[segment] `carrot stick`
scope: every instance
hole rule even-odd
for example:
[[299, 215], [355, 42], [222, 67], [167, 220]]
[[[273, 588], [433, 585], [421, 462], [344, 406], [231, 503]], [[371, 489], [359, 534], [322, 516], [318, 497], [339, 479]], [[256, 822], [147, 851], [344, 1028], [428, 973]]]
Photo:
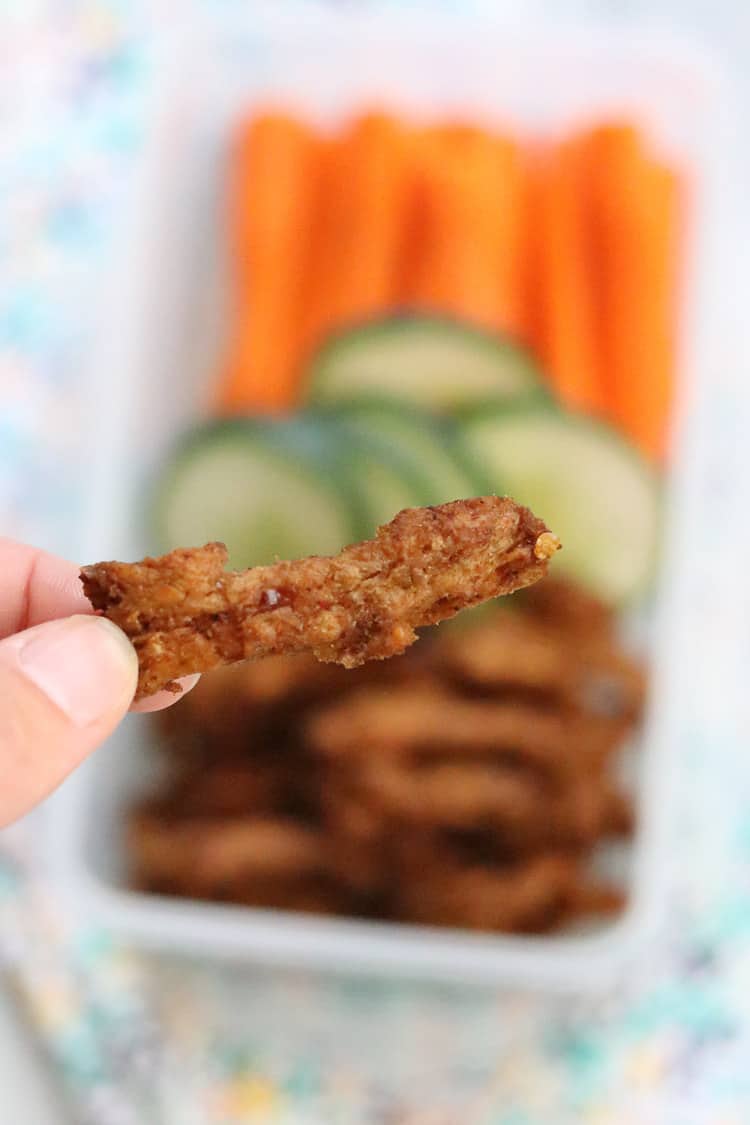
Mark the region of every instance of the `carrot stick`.
[[677, 180], [672, 172], [649, 159], [634, 127], [613, 124], [596, 129], [587, 140], [591, 172], [594, 234], [599, 274], [601, 343], [609, 407], [612, 417], [652, 459], [664, 457], [673, 378], [674, 354], [673, 300], [676, 268]]
[[305, 125], [283, 112], [268, 112], [242, 125], [233, 156], [229, 211], [229, 230], [235, 288], [234, 333], [219, 394], [219, 406], [228, 411], [284, 409], [293, 402], [301, 340], [297, 329], [303, 296], [303, 271], [311, 235], [315, 190], [317, 145], [313, 134]]
[[498, 181], [495, 255], [499, 270], [499, 292], [498, 323], [501, 328], [513, 334], [522, 334], [525, 318], [522, 256], [524, 251], [523, 224], [525, 213], [527, 164], [520, 146], [508, 137], [498, 137], [496, 152], [499, 164]]
[[536, 348], [561, 400], [575, 409], [599, 413], [604, 407], [605, 389], [602, 382], [592, 263], [591, 235], [586, 197], [585, 170], [580, 143], [565, 140], [540, 157], [535, 176], [533, 274], [536, 310], [534, 337]]
[[324, 221], [328, 237], [310, 285], [315, 290], [312, 332], [313, 340], [332, 328], [390, 309], [395, 299], [395, 287], [404, 226], [406, 195], [406, 131], [396, 120], [384, 113], [371, 112], [356, 119], [332, 148], [329, 175], [328, 219]]
[[538, 144], [532, 141], [525, 146], [522, 158], [519, 216], [519, 238], [518, 301], [519, 306], [517, 336], [532, 350], [539, 353], [542, 334], [542, 322], [539, 295], [539, 280], [541, 247], [538, 217], [545, 170], [543, 157], [544, 149]]
[[451, 313], [494, 327], [517, 331], [522, 317], [522, 291], [520, 283], [520, 258], [521, 162], [518, 147], [507, 138], [493, 136], [481, 130], [464, 127], [451, 127], [426, 131], [421, 137], [416, 158], [414, 214], [422, 232], [412, 240], [417, 256], [406, 265], [402, 300], [411, 307]]
[[650, 228], [650, 236], [647, 251], [648, 266], [653, 282], [651, 312], [653, 324], [655, 370], [662, 374], [651, 387], [644, 403], [639, 406], [645, 422], [643, 437], [646, 444], [659, 458], [665, 455], [671, 413], [674, 403], [674, 385], [676, 357], [677, 306], [682, 204], [682, 187], [679, 176], [673, 169], [656, 162], [650, 162], [647, 171], [650, 202], [647, 214]]
[[332, 255], [331, 248], [335, 241], [340, 184], [339, 173], [339, 151], [342, 138], [328, 135], [319, 137], [318, 170], [311, 236], [304, 272], [304, 297], [300, 317], [300, 351], [303, 368], [330, 329]]

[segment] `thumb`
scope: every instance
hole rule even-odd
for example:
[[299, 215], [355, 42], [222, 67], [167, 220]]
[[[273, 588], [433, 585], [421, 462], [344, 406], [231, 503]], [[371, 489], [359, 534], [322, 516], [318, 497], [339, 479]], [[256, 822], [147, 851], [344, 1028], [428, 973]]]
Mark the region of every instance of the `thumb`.
[[107, 737], [128, 710], [136, 688], [138, 658], [122, 631], [105, 619], [92, 616], [75, 616], [39, 625], [0, 642], [0, 827], [21, 816], [61, 783], [67, 774]]

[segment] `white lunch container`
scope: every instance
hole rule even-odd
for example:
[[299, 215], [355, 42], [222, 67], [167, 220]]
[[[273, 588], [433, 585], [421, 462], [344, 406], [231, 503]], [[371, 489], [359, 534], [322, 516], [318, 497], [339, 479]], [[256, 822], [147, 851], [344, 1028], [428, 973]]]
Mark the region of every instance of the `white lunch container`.
[[88, 510], [79, 550], [81, 560], [140, 558], [148, 547], [142, 530], [143, 490], [177, 435], [199, 415], [221, 351], [224, 309], [221, 206], [230, 128], [237, 115], [269, 101], [285, 101], [324, 123], [375, 101], [421, 119], [455, 112], [541, 134], [617, 113], [643, 123], [655, 145], [686, 170], [690, 182], [691, 218], [682, 293], [680, 379], [674, 465], [668, 490], [665, 573], [645, 630], [652, 671], [651, 703], [644, 731], [633, 754], [637, 815], [635, 840], [613, 858], [629, 892], [626, 912], [613, 921], [547, 937], [484, 935], [159, 898], [128, 889], [123, 841], [124, 812], [154, 774], [150, 722], [135, 715], [50, 801], [46, 838], [47, 861], [59, 889], [84, 913], [126, 938], [150, 947], [333, 970], [573, 989], [600, 986], [622, 971], [654, 933], [664, 895], [664, 856], [680, 694], [688, 655], [680, 630], [690, 556], [688, 524], [696, 478], [696, 433], [703, 374], [722, 326], [715, 280], [721, 267], [721, 191], [727, 179], [726, 95], [710, 64], [687, 47], [585, 31], [552, 38], [539, 29], [524, 34], [485, 20], [397, 12], [365, 13], [307, 4], [270, 10], [253, 5], [224, 36], [195, 35], [179, 43], [161, 73], [152, 133], [142, 155], [119, 255], [102, 297], [90, 384], [92, 414]]

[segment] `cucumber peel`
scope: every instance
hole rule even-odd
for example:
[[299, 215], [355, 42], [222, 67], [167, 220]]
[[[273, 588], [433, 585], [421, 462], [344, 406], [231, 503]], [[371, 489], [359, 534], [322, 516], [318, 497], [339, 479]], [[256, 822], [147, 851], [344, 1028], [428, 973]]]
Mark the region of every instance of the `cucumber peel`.
[[354, 396], [389, 395], [438, 412], [449, 413], [469, 403], [492, 396], [511, 398], [520, 394], [546, 393], [541, 373], [531, 353], [517, 341], [446, 317], [423, 315], [398, 315], [368, 322], [337, 334], [327, 341], [313, 358], [308, 377], [308, 399], [315, 403], [331, 403]]
[[571, 575], [607, 601], [618, 605], [634, 600], [646, 591], [655, 572], [661, 517], [661, 490], [656, 474], [633, 447], [605, 423], [580, 415], [573, 415], [551, 408], [521, 404], [485, 409], [463, 419], [462, 428], [467, 443], [492, 480], [495, 492], [506, 493], [532, 509], [561, 539], [563, 547], [554, 567]]
[[301, 418], [277, 421], [245, 418], [219, 421], [197, 428], [181, 442], [157, 488], [151, 516], [160, 550], [168, 550], [176, 544], [197, 545], [216, 539], [227, 543], [231, 567], [238, 568], [269, 563], [278, 558], [295, 558], [310, 554], [333, 554], [357, 536], [365, 518], [361, 504], [341, 471], [339, 452], [323, 427]]
[[487, 482], [463, 443], [457, 430], [450, 420], [438, 417], [391, 397], [371, 397], [349, 399], [328, 407], [318, 408], [316, 412], [340, 422], [356, 441], [375, 441], [414, 478], [421, 481], [420, 493], [424, 504], [436, 504], [487, 492]]

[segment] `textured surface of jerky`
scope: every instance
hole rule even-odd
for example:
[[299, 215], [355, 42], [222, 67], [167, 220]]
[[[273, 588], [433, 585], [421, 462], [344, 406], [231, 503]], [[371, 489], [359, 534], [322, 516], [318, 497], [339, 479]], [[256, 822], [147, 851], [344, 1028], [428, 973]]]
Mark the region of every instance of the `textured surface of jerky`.
[[481, 868], [457, 868], [453, 870], [435, 866], [423, 879], [406, 882], [401, 890], [401, 907], [410, 918], [423, 924], [475, 929], [544, 933], [553, 927], [570, 909], [577, 894], [581, 876], [576, 860], [560, 855], [542, 855], [518, 863], [506, 870], [492, 871]]
[[627, 829], [627, 809], [617, 791], [597, 778], [588, 779], [583, 770], [565, 786], [549, 786], [533, 775], [491, 763], [463, 762], [459, 760], [419, 769], [399, 763], [377, 761], [363, 764], [358, 771], [352, 792], [358, 806], [377, 811], [387, 833], [394, 823], [430, 826], [488, 828], [508, 847], [519, 853], [544, 846], [576, 849], [592, 845], [609, 831]]
[[619, 781], [619, 751], [638, 718], [643, 702], [643, 672], [622, 646], [615, 620], [596, 600], [551, 578], [545, 602], [535, 585], [507, 606], [432, 633], [397, 661], [372, 661], [352, 671], [299, 654], [224, 667], [202, 681], [180, 706], [159, 714], [168, 781], [132, 815], [130, 847], [135, 885], [152, 892], [294, 910], [473, 928], [542, 932], [622, 908], [624, 887], [599, 882], [601, 848], [633, 831], [633, 808]]
[[435, 655], [444, 673], [464, 688], [486, 695], [494, 693], [526, 701], [537, 707], [553, 709], [567, 708], [603, 718], [628, 720], [639, 713], [644, 703], [646, 679], [642, 665], [626, 653], [615, 635], [594, 627], [577, 629], [572, 638], [570, 631], [535, 614], [511, 612], [497, 615], [497, 620], [471, 629], [441, 636]]
[[170, 823], [144, 812], [133, 818], [130, 828], [130, 848], [138, 865], [160, 879], [184, 887], [199, 887], [204, 890], [258, 876], [270, 878], [291, 875], [296, 877], [318, 872], [325, 865], [325, 843], [316, 832], [287, 819], [266, 817], [228, 818], [222, 821], [190, 818]]
[[439, 685], [363, 689], [313, 714], [307, 722], [307, 740], [314, 751], [330, 759], [355, 755], [376, 756], [381, 761], [386, 757], [439, 758], [458, 753], [462, 759], [487, 757], [515, 762], [556, 774], [567, 771], [571, 764], [571, 746], [576, 745], [576, 758], [585, 755], [597, 759], [620, 742], [621, 732], [619, 725], [563, 714], [541, 712], [525, 703], [460, 699]]
[[403, 652], [416, 638], [415, 629], [450, 617], [461, 610], [534, 583], [546, 573], [548, 561], [560, 544], [539, 519], [510, 499], [491, 496], [402, 511], [371, 540], [348, 547], [332, 558], [314, 557], [236, 572], [226, 572], [226, 549], [220, 544], [174, 551], [165, 556], [132, 564], [109, 562], [83, 568], [83, 588], [92, 605], [124, 630], [138, 651], [140, 673], [136, 699], [166, 688], [179, 690], [174, 680], [187, 674], [206, 671], [218, 665], [277, 654], [310, 651], [319, 659], [350, 667]]

